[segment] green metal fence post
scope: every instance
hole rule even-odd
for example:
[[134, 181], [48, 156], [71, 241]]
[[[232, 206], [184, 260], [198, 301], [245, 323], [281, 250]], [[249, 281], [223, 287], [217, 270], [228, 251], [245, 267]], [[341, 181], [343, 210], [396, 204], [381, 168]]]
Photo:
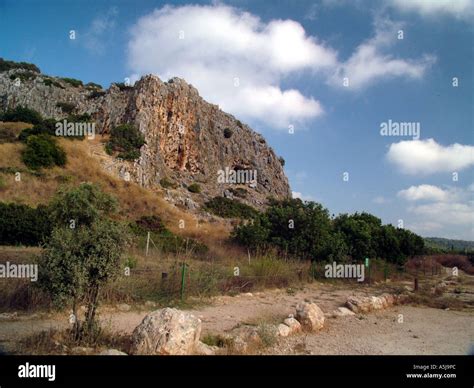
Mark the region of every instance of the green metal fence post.
[[185, 281], [186, 265], [187, 265], [184, 261], [182, 267], [182, 271], [181, 294], [181, 301], [183, 301], [185, 286]]

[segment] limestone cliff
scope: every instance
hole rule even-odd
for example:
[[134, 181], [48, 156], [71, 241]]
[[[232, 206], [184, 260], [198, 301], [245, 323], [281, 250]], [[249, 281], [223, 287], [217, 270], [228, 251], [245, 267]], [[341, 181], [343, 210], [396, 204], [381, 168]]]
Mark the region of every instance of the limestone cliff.
[[[126, 175], [144, 187], [155, 187], [165, 177], [179, 183], [182, 188], [192, 183], [198, 183], [202, 189], [201, 195], [192, 197], [186, 193], [188, 203], [192, 207], [213, 196], [232, 196], [238, 186], [243, 201], [258, 206], [262, 205], [269, 195], [280, 199], [289, 195], [289, 186], [280, 161], [264, 138], [229, 114], [222, 111], [218, 107], [203, 100], [196, 89], [177, 77], [165, 83], [153, 75], [144, 76], [132, 87], [112, 84], [108, 90], [99, 90], [85, 86], [74, 86], [64, 80], [32, 72], [26, 72], [28, 76], [18, 77], [23, 71], [18, 69], [0, 72], [0, 111], [19, 106], [25, 106], [36, 110], [46, 117], [61, 119], [67, 116], [59, 105], [66, 103], [73, 107], [75, 114], [89, 114], [96, 125], [97, 133], [106, 135], [114, 126], [125, 123], [134, 124], [143, 134], [147, 143], [141, 148], [141, 157], [134, 162], [118, 161], [114, 172], [122, 176]], [[256, 171], [256, 181], [235, 184], [230, 181], [222, 182], [219, 177], [225, 169], [232, 171]]]

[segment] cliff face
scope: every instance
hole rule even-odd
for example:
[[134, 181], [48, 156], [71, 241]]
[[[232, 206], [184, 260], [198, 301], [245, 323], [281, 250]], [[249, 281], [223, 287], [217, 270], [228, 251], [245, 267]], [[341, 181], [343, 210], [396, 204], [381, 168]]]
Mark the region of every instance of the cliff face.
[[[146, 143], [141, 149], [141, 157], [134, 162], [116, 162], [114, 172], [122, 176], [129, 175], [131, 179], [145, 187], [156, 187], [162, 177], [177, 181], [181, 186], [198, 183], [202, 190], [198, 203], [215, 196], [232, 196], [236, 188], [240, 188], [239, 192], [244, 201], [260, 207], [268, 196], [282, 198], [290, 195], [289, 186], [280, 161], [261, 135], [256, 133], [229, 114], [221, 111], [218, 107], [203, 100], [195, 88], [178, 78], [165, 82], [152, 75], [145, 76], [132, 87], [121, 88], [113, 84], [108, 90], [94, 93], [91, 89], [83, 86], [73, 86], [63, 80], [39, 74], [19, 82], [15, 78], [20, 70], [12, 70], [0, 73], [0, 111], [22, 105], [36, 110], [46, 117], [61, 119], [67, 116], [57, 104], [66, 103], [73, 105], [75, 114], [90, 114], [96, 125], [96, 132], [106, 134], [116, 125], [127, 123], [135, 125], [144, 135]], [[222, 177], [225, 170], [240, 172], [251, 171], [255, 180], [235, 183], [227, 173], [224, 183]], [[187, 203], [192, 200], [189, 195]]]

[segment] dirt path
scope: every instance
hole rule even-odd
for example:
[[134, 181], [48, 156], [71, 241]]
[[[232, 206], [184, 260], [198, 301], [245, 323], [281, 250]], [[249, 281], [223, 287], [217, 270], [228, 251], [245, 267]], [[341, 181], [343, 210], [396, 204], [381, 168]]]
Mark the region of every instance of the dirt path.
[[[384, 311], [368, 314], [361, 317], [351, 316], [329, 319], [324, 329], [317, 334], [303, 335], [282, 339], [278, 345], [265, 350], [265, 354], [301, 354], [324, 355], [459, 355], [468, 353], [474, 345], [474, 313], [451, 311], [421, 307], [403, 306], [398, 306]], [[403, 317], [403, 324], [398, 320], [401, 313]]]
[[[277, 345], [265, 350], [265, 354], [466, 354], [474, 343], [474, 312], [464, 312], [406, 306], [399, 306], [387, 310], [365, 315], [329, 318], [323, 331], [313, 334], [302, 334], [280, 340]], [[298, 291], [276, 290], [239, 295], [234, 297], [224, 296], [213, 298], [208, 305], [189, 310], [202, 320], [203, 334], [210, 333], [214, 334], [223, 333], [242, 323], [253, 324], [260, 322], [279, 322], [290, 313], [294, 313], [296, 304], [304, 300], [316, 303], [326, 314], [343, 305], [349, 295], [373, 295], [382, 292], [365, 287], [350, 289], [329, 284], [313, 283]], [[15, 343], [21, 338], [44, 330], [68, 327], [67, 314], [46, 317], [22, 317], [16, 320], [0, 320], [0, 347], [7, 351], [15, 349]], [[112, 309], [104, 309], [101, 315], [102, 323], [112, 331], [130, 334], [151, 309], [122, 312]], [[403, 317], [403, 323], [400, 322], [401, 313]]]

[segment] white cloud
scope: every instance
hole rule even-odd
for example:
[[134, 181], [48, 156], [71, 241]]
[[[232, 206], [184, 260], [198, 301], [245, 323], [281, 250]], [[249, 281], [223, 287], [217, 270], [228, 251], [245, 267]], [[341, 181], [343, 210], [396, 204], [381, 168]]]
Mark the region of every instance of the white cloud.
[[256, 16], [232, 7], [218, 4], [210, 6], [191, 5], [178, 7], [165, 6], [139, 19], [132, 29], [128, 47], [128, 59], [131, 73], [136, 74], [154, 73], [164, 80], [177, 76], [196, 86], [202, 96], [209, 101], [220, 105], [222, 109], [247, 120], [265, 123], [273, 127], [287, 129], [290, 124], [301, 124], [324, 113], [321, 103], [315, 97], [303, 95], [298, 89], [283, 89], [281, 84], [291, 76], [320, 74], [331, 85], [342, 86], [342, 78], [348, 75], [352, 89], [362, 88], [378, 79], [400, 76], [419, 79], [434, 59], [428, 55], [416, 60], [397, 59], [381, 51], [397, 38], [391, 34], [398, 25], [389, 21], [377, 19], [375, 36], [359, 46], [348, 60], [342, 63], [338, 60], [337, 51], [326, 45], [315, 37], [307, 35], [302, 25], [295, 21], [278, 19], [265, 22]]
[[390, 0], [389, 3], [398, 9], [404, 11], [413, 11], [418, 13], [423, 16], [450, 15], [459, 18], [469, 18], [473, 16], [474, 10], [474, 2], [471, 0]]
[[[414, 79], [418, 79], [422, 77], [427, 69], [435, 62], [436, 58], [431, 55], [424, 55], [418, 59], [403, 59], [395, 58], [390, 54], [385, 53], [386, 49], [393, 45], [398, 41], [397, 36], [397, 32], [402, 28], [402, 24], [378, 17], [374, 21], [375, 33], [373, 37], [359, 45], [351, 56], [344, 62], [339, 65], [337, 71], [330, 79], [330, 83], [336, 86], [345, 87], [349, 90], [363, 88], [380, 79], [389, 79], [395, 77], [406, 77]], [[346, 77], [349, 81], [347, 86], [343, 81]]]
[[[133, 72], [141, 74], [155, 73], [165, 80], [177, 76], [193, 84], [207, 100], [219, 104], [221, 108], [245, 119], [257, 119], [285, 129], [290, 124], [321, 115], [324, 111], [320, 103], [312, 97], [305, 97], [296, 89], [281, 90], [280, 81], [294, 72], [327, 69], [336, 64], [336, 53], [305, 33], [304, 29], [299, 23], [289, 20], [275, 20], [265, 23], [255, 16], [224, 5], [211, 6], [192, 6], [174, 7], [166, 6], [140, 19], [132, 29], [132, 37], [129, 43], [129, 63]], [[238, 78], [238, 86], [234, 85]], [[179, 39], [181, 32], [183, 39]]]
[[412, 186], [407, 189], [399, 191], [397, 194], [400, 197], [410, 201], [426, 200], [445, 201], [448, 197], [448, 192], [436, 186], [424, 184], [417, 186]]
[[401, 141], [390, 145], [387, 155], [388, 160], [403, 172], [409, 174], [429, 174], [443, 172], [450, 172], [459, 171], [474, 165], [474, 146], [466, 145], [462, 145], [457, 143], [447, 146], [440, 145], [433, 139], [415, 140]]
[[441, 230], [443, 227], [443, 225], [439, 223], [435, 222], [415, 222], [408, 225], [407, 225], [409, 229], [417, 232], [422, 234], [431, 233], [435, 231]]
[[106, 43], [111, 37], [111, 31], [115, 28], [118, 11], [116, 7], [111, 7], [105, 14], [94, 19], [89, 27], [82, 36], [79, 35], [81, 42], [85, 48], [94, 54], [104, 54]]
[[427, 202], [425, 203], [407, 207], [408, 212], [416, 217], [416, 221], [410, 224], [410, 228], [420, 233], [426, 233], [434, 231], [448, 237], [452, 237], [468, 239], [473, 238], [474, 214], [474, 202], [470, 186], [465, 188], [450, 186], [443, 188], [424, 184], [426, 185], [413, 186], [405, 190], [401, 190], [398, 194], [399, 197], [409, 201], [418, 201], [423, 200]]
[[314, 201], [313, 197], [310, 195], [306, 195], [300, 192], [294, 191], [292, 191], [292, 198], [298, 198], [302, 200], [303, 201]]
[[474, 204], [471, 202], [464, 203], [454, 202], [456, 203], [448, 202], [434, 202], [436, 203], [423, 204], [409, 209], [409, 211], [418, 216], [423, 217], [429, 221], [433, 221], [441, 224], [460, 225], [472, 225], [474, 218]]
[[380, 204], [385, 204], [390, 202], [390, 200], [382, 196], [378, 196], [374, 198], [373, 199], [372, 201], [377, 204], [382, 205]]

